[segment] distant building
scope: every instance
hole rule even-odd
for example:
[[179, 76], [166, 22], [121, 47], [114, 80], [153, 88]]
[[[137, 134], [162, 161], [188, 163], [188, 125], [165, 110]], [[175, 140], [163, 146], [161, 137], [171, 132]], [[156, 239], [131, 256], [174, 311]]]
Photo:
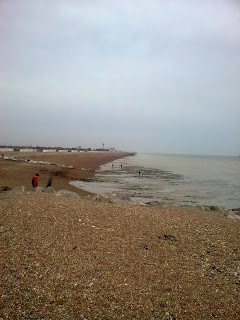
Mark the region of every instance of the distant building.
[[49, 152], [57, 152], [57, 150], [55, 149], [43, 149], [43, 152], [47, 153], [47, 152], [51, 153]]
[[0, 147], [0, 152], [10, 152], [14, 151], [14, 148], [10, 148], [6, 147], [7, 148], [3, 147], [1, 149]]
[[36, 149], [28, 148], [30, 149], [26, 148], [23, 148], [25, 149], [20, 149], [20, 152], [35, 152], [38, 150]]

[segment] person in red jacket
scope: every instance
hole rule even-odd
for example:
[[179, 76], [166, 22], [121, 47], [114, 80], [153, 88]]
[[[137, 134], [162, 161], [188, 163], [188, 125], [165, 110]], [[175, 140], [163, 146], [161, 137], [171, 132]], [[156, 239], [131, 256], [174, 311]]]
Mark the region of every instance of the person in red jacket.
[[37, 187], [38, 185], [38, 180], [39, 174], [37, 173], [32, 179], [32, 184], [33, 188]]

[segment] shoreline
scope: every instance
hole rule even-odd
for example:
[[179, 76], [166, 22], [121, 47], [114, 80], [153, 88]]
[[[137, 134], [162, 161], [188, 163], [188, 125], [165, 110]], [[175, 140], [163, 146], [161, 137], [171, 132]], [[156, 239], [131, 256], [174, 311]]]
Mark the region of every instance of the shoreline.
[[[118, 197], [131, 199], [133, 203], [150, 205], [152, 207], [180, 207], [199, 208], [208, 211], [225, 211], [235, 212], [240, 216], [240, 204], [229, 206], [225, 205], [216, 199], [205, 199], [182, 194], [175, 196], [173, 191], [168, 193], [164, 191], [167, 187], [171, 187], [171, 182], [176, 180], [183, 179], [183, 175], [177, 174], [170, 171], [165, 171], [158, 169], [136, 166], [125, 164], [121, 167], [121, 161], [117, 161], [112, 168], [109, 164], [101, 170], [93, 177], [88, 180], [90, 181], [72, 181], [71, 184], [88, 192], [101, 196], [108, 197], [109, 199]], [[162, 191], [150, 184], [151, 176], [157, 174], [163, 191]], [[145, 173], [139, 177], [138, 171]], [[154, 191], [159, 191], [155, 195]], [[165, 181], [167, 176], [168, 180], [167, 182]]]
[[149, 198], [147, 201], [133, 201], [128, 194], [123, 195], [118, 192], [113, 191], [100, 193], [85, 189], [74, 185], [74, 182], [81, 181], [90, 181], [95, 179], [95, 175], [99, 170], [102, 165], [109, 164], [113, 161], [122, 159], [129, 156], [133, 156], [137, 153], [123, 152], [101, 152], [82, 152], [77, 154], [68, 152], [62, 153], [48, 153], [36, 152], [32, 153], [14, 152], [5, 153], [4, 158], [0, 157], [0, 185], [9, 187], [13, 189], [17, 187], [23, 186], [26, 191], [32, 190], [31, 180], [37, 171], [40, 175], [39, 180], [39, 186], [45, 189], [45, 184], [51, 175], [53, 178], [52, 188], [57, 191], [62, 190], [66, 190], [74, 192], [83, 197], [91, 196], [95, 196], [99, 199], [122, 203], [126, 200], [126, 203], [132, 202], [132, 203], [145, 205], [151, 207], [159, 207], [166, 208], [170, 207], [189, 208], [198, 208], [204, 211], [217, 211], [228, 212], [234, 216], [237, 216], [240, 220], [240, 208], [227, 208], [219, 205], [197, 204], [196, 205], [182, 204], [177, 201], [172, 201], [168, 203]]
[[[51, 318], [72, 319], [129, 319], [210, 319], [237, 319], [240, 315], [238, 307], [240, 276], [239, 220], [223, 212], [209, 212], [198, 208], [182, 207], [154, 207], [131, 203], [126, 199], [117, 203], [106, 198], [88, 197], [80, 191], [76, 196], [76, 188], [67, 188], [69, 179], [80, 172], [87, 178], [95, 173], [87, 169], [97, 170], [102, 163], [107, 163], [130, 154], [101, 155], [82, 158], [67, 154], [58, 158], [51, 155], [40, 161], [51, 161], [57, 164], [71, 166], [73, 162], [85, 170], [72, 169], [44, 164], [5, 160], [0, 161], [0, 178], [9, 175], [7, 185], [12, 186], [13, 190], [0, 192], [0, 238], [2, 245], [0, 255], [0, 266], [2, 273], [0, 284], [2, 289], [0, 318], [19, 319]], [[65, 175], [56, 175], [53, 184], [53, 188], [33, 189], [29, 187], [33, 169], [39, 169], [41, 182], [45, 180], [53, 169], [55, 174], [60, 172]], [[24, 180], [27, 184], [26, 192], [22, 187]], [[71, 192], [53, 191], [64, 189]]]
[[67, 153], [47, 153], [37, 152], [33, 153], [9, 152], [4, 154], [5, 157], [19, 159], [19, 161], [15, 161], [12, 159], [7, 160], [1, 157], [0, 160], [0, 177], [1, 185], [5, 185], [13, 189], [14, 187], [24, 186], [25, 190], [32, 190], [31, 181], [32, 177], [37, 173], [39, 173], [39, 186], [45, 187], [46, 183], [50, 176], [54, 177], [52, 187], [57, 191], [63, 189], [75, 192], [82, 196], [86, 196], [93, 193], [74, 187], [68, 183], [75, 180], [85, 180], [93, 177], [100, 166], [115, 160], [123, 158], [132, 155], [132, 153], [126, 152], [87, 152], [75, 154]]

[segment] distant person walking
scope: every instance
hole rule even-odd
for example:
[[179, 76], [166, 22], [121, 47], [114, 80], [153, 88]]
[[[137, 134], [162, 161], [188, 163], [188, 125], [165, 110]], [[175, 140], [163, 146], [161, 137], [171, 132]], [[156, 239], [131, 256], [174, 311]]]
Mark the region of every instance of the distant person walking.
[[51, 176], [47, 182], [46, 188], [51, 187], [52, 182], [52, 178]]
[[36, 174], [32, 179], [32, 184], [33, 188], [37, 187], [38, 185], [38, 179], [39, 175], [37, 172]]
[[122, 163], [121, 165], [121, 170], [122, 168]]

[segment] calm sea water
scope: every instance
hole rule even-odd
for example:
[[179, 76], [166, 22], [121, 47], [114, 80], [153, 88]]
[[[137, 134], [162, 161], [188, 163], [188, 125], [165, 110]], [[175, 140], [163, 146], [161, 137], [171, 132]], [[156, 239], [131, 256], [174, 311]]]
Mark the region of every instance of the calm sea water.
[[140, 202], [158, 201], [168, 204], [178, 203], [182, 205], [194, 206], [199, 205], [216, 205], [231, 209], [240, 207], [240, 157], [206, 156], [167, 155], [147, 154], [137, 154], [137, 155], [118, 160], [101, 167], [100, 171], [91, 182], [75, 181], [71, 183], [76, 186], [97, 194], [112, 192], [130, 196], [133, 201]]

